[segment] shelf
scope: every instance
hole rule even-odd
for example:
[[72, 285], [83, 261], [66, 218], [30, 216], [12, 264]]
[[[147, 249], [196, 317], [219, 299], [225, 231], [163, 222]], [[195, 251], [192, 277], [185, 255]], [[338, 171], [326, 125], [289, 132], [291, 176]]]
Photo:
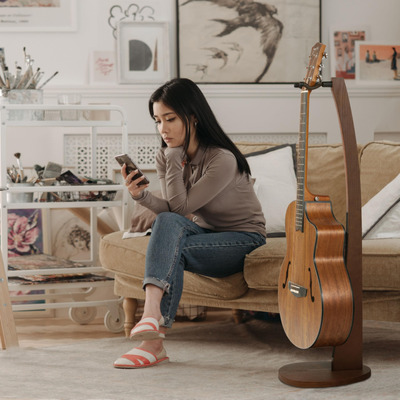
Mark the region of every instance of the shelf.
[[65, 274], [75, 274], [88, 273], [86, 274], [94, 273], [92, 274], [101, 273], [105, 273], [104, 269], [100, 266], [88, 266], [84, 267], [79, 267], [63, 268], [51, 269], [29, 270], [8, 270], [8, 277], [18, 277], [40, 275], [46, 275]]
[[121, 201], [73, 201], [69, 202], [41, 202], [19, 203], [9, 203], [7, 207], [9, 209], [46, 209], [69, 208], [94, 208], [92, 207], [101, 208], [105, 208], [121, 206]]
[[[70, 311], [77, 307], [90, 307], [105, 306], [109, 308], [106, 326], [110, 331], [123, 329], [123, 322], [118, 308], [122, 302], [121, 298], [115, 298], [89, 301], [84, 298], [96, 288], [114, 286], [114, 280], [107, 277], [103, 268], [97, 264], [98, 254], [97, 208], [122, 207], [123, 229], [127, 224], [126, 206], [127, 202], [127, 192], [123, 184], [84, 184], [80, 185], [20, 186], [12, 184], [8, 187], [1, 187], [0, 199], [1, 205], [1, 249], [6, 275], [9, 279], [8, 283], [11, 290], [31, 291], [43, 290], [45, 294], [29, 294], [11, 297], [13, 301], [23, 300], [24, 304], [13, 304], [12, 311], [23, 311], [43, 309], [70, 308]], [[75, 266], [67, 267], [68, 263], [62, 263], [60, 268], [39, 258], [31, 267], [23, 263], [20, 269], [8, 270], [8, 211], [18, 209], [59, 209], [90, 208], [89, 220], [90, 230], [90, 259]], [[91, 145], [92, 149], [91, 166], [95, 176], [97, 161], [96, 142], [97, 127], [117, 127], [122, 139], [122, 150], [127, 152], [127, 135], [126, 116], [124, 111], [120, 106], [100, 105], [87, 105], [74, 106], [35, 104], [4, 104], [0, 105], [0, 163], [1, 185], [5, 186], [7, 179], [6, 167], [7, 129], [11, 127], [24, 127], [28, 128], [43, 127], [91, 127]], [[82, 117], [84, 111], [110, 111], [110, 120], [57, 120], [65, 110], [77, 110]], [[74, 193], [73, 198], [82, 199], [77, 201], [50, 201], [12, 202], [14, 199], [18, 200], [19, 196], [12, 197], [7, 195], [20, 193], [35, 193], [40, 200], [43, 193], [55, 193], [57, 198], [69, 199], [71, 197], [62, 197], [63, 193]], [[85, 198], [95, 199], [89, 194], [93, 193], [110, 192], [113, 196], [117, 191], [123, 194], [116, 200], [112, 197], [97, 197], [101, 199], [110, 198], [114, 200], [85, 201]], [[30, 282], [28, 276], [51, 275], [51, 279], [44, 281]], [[82, 315], [73, 313], [71, 319], [79, 323], [85, 323], [85, 318], [81, 319]], [[23, 111], [22, 116], [27, 118], [23, 120], [9, 119], [21, 115], [10, 112]], [[47, 300], [43, 303], [29, 304], [32, 300], [43, 299]], [[29, 117], [39, 117], [43, 116], [48, 119], [30, 121]], [[70, 301], [58, 302], [54, 300], [67, 296]], [[87, 289], [86, 293], [75, 289]], [[51, 293], [53, 289], [61, 292]], [[53, 134], [48, 129], [47, 134]], [[46, 111], [52, 112], [46, 115]], [[10, 260], [10, 266], [14, 265]], [[25, 263], [30, 260], [24, 259]], [[38, 113], [33, 111], [44, 111]], [[78, 195], [83, 192], [83, 196]]]

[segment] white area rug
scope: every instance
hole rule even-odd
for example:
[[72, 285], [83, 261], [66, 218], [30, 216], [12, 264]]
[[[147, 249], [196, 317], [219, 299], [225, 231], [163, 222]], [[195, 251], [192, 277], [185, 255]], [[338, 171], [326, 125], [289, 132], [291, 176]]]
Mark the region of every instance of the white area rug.
[[279, 323], [253, 320], [241, 325], [228, 321], [174, 329], [167, 335], [166, 348], [171, 361], [154, 367], [138, 370], [119, 370], [112, 367], [113, 361], [136, 344], [122, 337], [89, 341], [81, 341], [76, 344], [41, 348], [29, 348], [0, 351], [0, 399], [35, 400], [39, 399], [110, 400], [154, 399], [177, 400], [202, 400], [315, 399], [399, 399], [400, 358], [400, 323], [374, 322], [364, 322], [364, 364], [372, 369], [372, 377], [366, 381], [346, 386], [320, 389], [301, 389], [285, 385], [278, 380], [279, 367], [296, 362], [323, 360], [330, 361], [332, 348], [323, 348], [303, 351], [291, 346]]

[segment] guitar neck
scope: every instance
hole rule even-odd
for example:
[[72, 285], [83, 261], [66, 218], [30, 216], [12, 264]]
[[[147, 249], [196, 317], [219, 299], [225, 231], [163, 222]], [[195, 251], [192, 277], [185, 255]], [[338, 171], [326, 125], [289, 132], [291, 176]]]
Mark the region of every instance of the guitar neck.
[[306, 184], [307, 174], [306, 175], [307, 167], [308, 135], [309, 98], [309, 90], [302, 90], [301, 94], [300, 117], [300, 123], [297, 152], [297, 187], [296, 210], [296, 230], [303, 230], [304, 212], [304, 197]]

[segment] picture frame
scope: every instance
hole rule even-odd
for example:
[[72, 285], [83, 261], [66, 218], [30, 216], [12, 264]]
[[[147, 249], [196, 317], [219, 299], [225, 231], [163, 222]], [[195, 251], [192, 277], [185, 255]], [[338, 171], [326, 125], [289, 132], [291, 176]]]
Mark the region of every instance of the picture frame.
[[69, 209], [50, 209], [50, 216], [51, 248], [50, 254], [63, 259], [73, 261], [90, 261], [91, 257], [91, 252], [90, 248], [91, 244], [90, 228], [89, 224], [85, 222], [80, 218], [72, 213]]
[[364, 41], [368, 38], [369, 30], [367, 27], [361, 27], [354, 29], [346, 29], [330, 28], [330, 47], [329, 51], [330, 57], [331, 76], [336, 77], [341, 77], [345, 79], [355, 79], [356, 65], [357, 62], [355, 53], [356, 41]]
[[26, 0], [22, 1], [16, 0], [5, 0], [0, 3], [0, 32], [37, 32], [66, 31], [75, 31], [77, 28], [77, 17], [76, 0]]
[[[398, 73], [398, 68], [400, 68], [400, 40], [399, 42], [390, 44], [378, 42], [356, 42], [356, 80], [363, 81], [385, 81], [400, 84], [400, 76]], [[393, 70], [393, 58], [395, 58], [395, 62], [397, 69]], [[397, 49], [395, 55], [393, 48]]]
[[[10, 209], [7, 216], [8, 220], [8, 234], [10, 238], [8, 246], [8, 257], [24, 256], [49, 252], [48, 219], [48, 210], [42, 209]], [[13, 305], [20, 304], [38, 304], [38, 309], [30, 311], [19, 311], [14, 313], [15, 318], [36, 317], [49, 317], [53, 315], [53, 311], [48, 309], [41, 309], [39, 305], [44, 303], [44, 300], [18, 300], [18, 296], [40, 295], [44, 294], [45, 290], [38, 290], [33, 286], [27, 285], [26, 290], [10, 291], [11, 300]], [[15, 226], [17, 230], [14, 242], [12, 239], [13, 236], [12, 231]], [[30, 240], [25, 240], [25, 236]], [[25, 243], [18, 243], [18, 241]]]
[[46, 210], [42, 209], [10, 209], [8, 212], [8, 257], [12, 257], [42, 253], [45, 253], [49, 251], [49, 247], [47, 227], [48, 219]]
[[90, 55], [90, 83], [95, 85], [98, 84], [117, 84], [117, 67], [115, 53], [114, 51], [103, 51], [93, 50]]
[[169, 31], [167, 22], [129, 21], [119, 21], [117, 28], [117, 48], [118, 82], [123, 84], [146, 83], [163, 83], [169, 79]]
[[228, 2], [216, 2], [176, 0], [178, 49], [178, 76], [191, 79], [197, 83], [293, 83], [303, 79], [302, 70], [308, 65], [310, 49], [321, 37], [321, 0], [300, 0], [295, 2], [287, 0], [277, 0], [271, 5], [264, 2], [240, 3], [234, 6]]

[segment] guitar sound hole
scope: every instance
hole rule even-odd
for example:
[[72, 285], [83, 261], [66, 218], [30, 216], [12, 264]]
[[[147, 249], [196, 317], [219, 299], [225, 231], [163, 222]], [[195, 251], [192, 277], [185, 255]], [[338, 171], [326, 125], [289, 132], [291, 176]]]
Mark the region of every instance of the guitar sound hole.
[[314, 302], [315, 299], [312, 293], [312, 279], [311, 270], [309, 267], [308, 270], [310, 274], [310, 297], [312, 302]]
[[288, 280], [289, 267], [290, 267], [291, 262], [289, 261], [287, 266], [286, 273], [285, 281], [282, 285], [283, 288], [285, 288]]

